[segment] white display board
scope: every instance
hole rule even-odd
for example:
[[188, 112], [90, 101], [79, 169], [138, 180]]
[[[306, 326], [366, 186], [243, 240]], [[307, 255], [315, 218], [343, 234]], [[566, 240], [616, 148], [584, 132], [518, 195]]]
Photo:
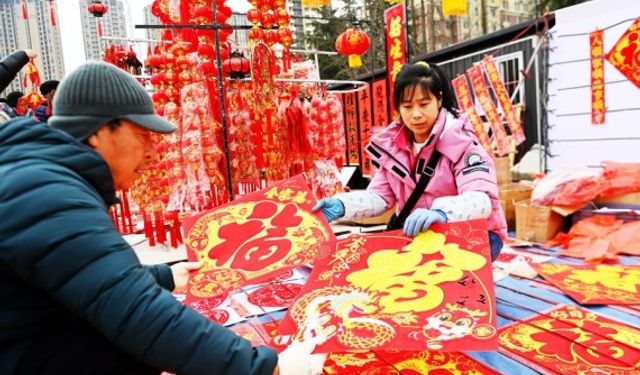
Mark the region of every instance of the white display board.
[[596, 168], [600, 165], [601, 161], [610, 160], [624, 162], [640, 162], [640, 90], [612, 65], [605, 60], [605, 83], [606, 123], [602, 125], [591, 125], [591, 75], [589, 33], [599, 29], [604, 31], [604, 53], [609, 52], [618, 40], [640, 15], [640, 0], [596, 0], [571, 7], [561, 9], [556, 12], [556, 24], [552, 29], [549, 43], [548, 122], [548, 148], [547, 169], [552, 170], [563, 165], [571, 165], [578, 164]]

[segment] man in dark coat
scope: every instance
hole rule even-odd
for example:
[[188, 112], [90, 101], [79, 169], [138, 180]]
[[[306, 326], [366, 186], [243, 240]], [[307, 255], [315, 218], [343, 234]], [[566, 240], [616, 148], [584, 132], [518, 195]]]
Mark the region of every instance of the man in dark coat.
[[141, 265], [132, 249], [116, 230], [108, 213], [108, 207], [116, 201], [115, 190], [129, 188], [155, 152], [152, 133], [171, 133], [176, 127], [155, 114], [150, 97], [133, 77], [109, 64], [93, 62], [81, 66], [62, 80], [53, 103], [53, 114], [47, 126], [29, 118], [13, 119], [0, 128], [0, 374], [158, 374], [163, 370], [181, 374], [251, 374], [270, 375], [277, 371], [278, 356], [271, 348], [252, 347], [250, 343], [178, 302], [170, 292], [175, 287], [185, 288], [189, 270], [199, 266], [183, 262], [172, 267]]
[[0, 92], [4, 91], [16, 77], [18, 73], [29, 61], [38, 56], [33, 50], [25, 50], [23, 51], [17, 51], [6, 57], [0, 61]]

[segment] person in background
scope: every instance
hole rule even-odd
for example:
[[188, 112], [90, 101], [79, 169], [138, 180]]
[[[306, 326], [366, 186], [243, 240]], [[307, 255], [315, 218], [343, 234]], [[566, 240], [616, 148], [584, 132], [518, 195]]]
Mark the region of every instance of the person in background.
[[24, 96], [24, 94], [22, 91], [13, 91], [7, 95], [6, 100], [7, 105], [4, 109], [5, 113], [11, 118], [19, 116], [16, 110], [18, 106], [18, 100]]
[[37, 107], [34, 113], [35, 117], [41, 122], [45, 122], [46, 123], [51, 115], [51, 104], [53, 101], [54, 95], [60, 81], [54, 80], [49, 80], [44, 82], [40, 86], [40, 93], [44, 96], [45, 100], [41, 105]]
[[201, 267], [200, 263], [179, 263], [170, 267], [166, 265], [142, 266], [130, 246], [117, 231], [107, 210], [117, 201], [116, 190], [130, 188], [155, 156], [156, 135], [174, 132], [175, 126], [155, 114], [150, 96], [131, 75], [107, 63], [89, 61], [62, 79], [53, 103], [53, 113], [47, 126], [30, 118], [13, 119], [0, 128], [0, 262], [0, 374], [159, 374], [164, 371], [185, 375], [196, 374], [227, 375], [318, 374], [321, 370], [311, 353], [317, 343], [306, 340], [292, 345], [278, 356], [274, 350], [265, 346], [254, 347], [246, 340], [178, 302], [170, 291], [185, 291], [190, 271]]
[[396, 222], [391, 227], [402, 228], [405, 234], [412, 236], [428, 229], [432, 224], [486, 218], [488, 222], [488, 233], [492, 259], [497, 257], [503, 245], [502, 240], [506, 238], [506, 222], [499, 202], [497, 181], [493, 158], [481, 147], [468, 118], [457, 109], [454, 93], [448, 79], [437, 65], [421, 62], [407, 65], [399, 72], [394, 85], [393, 101], [400, 117], [372, 139], [366, 150], [371, 156], [373, 165], [378, 168], [366, 191], [343, 193], [321, 200], [314, 209], [321, 210], [327, 220], [332, 221], [339, 218], [353, 218], [377, 216], [396, 206], [396, 213], [400, 213], [410, 197], [423, 173], [433, 175], [404, 222]]
[[17, 51], [6, 57], [0, 61], [0, 92], [4, 91], [16, 77], [19, 71], [32, 59], [37, 58], [37, 53], [32, 50], [28, 49], [23, 51]]
[[15, 109], [16, 113], [17, 116], [22, 117], [32, 117], [33, 115], [33, 111], [30, 107], [28, 101], [27, 96], [23, 96], [18, 99]]

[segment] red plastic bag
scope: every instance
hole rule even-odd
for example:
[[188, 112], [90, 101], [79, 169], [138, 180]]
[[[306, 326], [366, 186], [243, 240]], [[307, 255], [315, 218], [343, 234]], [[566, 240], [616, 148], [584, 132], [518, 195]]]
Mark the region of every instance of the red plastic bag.
[[609, 161], [602, 162], [603, 169], [603, 182], [606, 186], [599, 196], [601, 198], [611, 197], [634, 192], [640, 192], [640, 163], [621, 163]]

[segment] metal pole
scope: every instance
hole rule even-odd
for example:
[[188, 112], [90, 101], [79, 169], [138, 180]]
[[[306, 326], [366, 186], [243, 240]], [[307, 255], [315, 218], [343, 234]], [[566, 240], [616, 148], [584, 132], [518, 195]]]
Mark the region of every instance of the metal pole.
[[219, 32], [217, 16], [216, 1], [212, 1], [212, 8], [214, 31], [215, 47], [216, 51], [217, 71], [218, 87], [220, 100], [221, 120], [223, 143], [228, 184], [229, 200], [233, 201], [234, 198], [233, 193], [233, 184], [231, 172], [230, 153], [227, 134], [227, 125], [226, 110], [225, 97], [224, 82], [222, 74], [222, 63], [220, 57], [220, 47]]

